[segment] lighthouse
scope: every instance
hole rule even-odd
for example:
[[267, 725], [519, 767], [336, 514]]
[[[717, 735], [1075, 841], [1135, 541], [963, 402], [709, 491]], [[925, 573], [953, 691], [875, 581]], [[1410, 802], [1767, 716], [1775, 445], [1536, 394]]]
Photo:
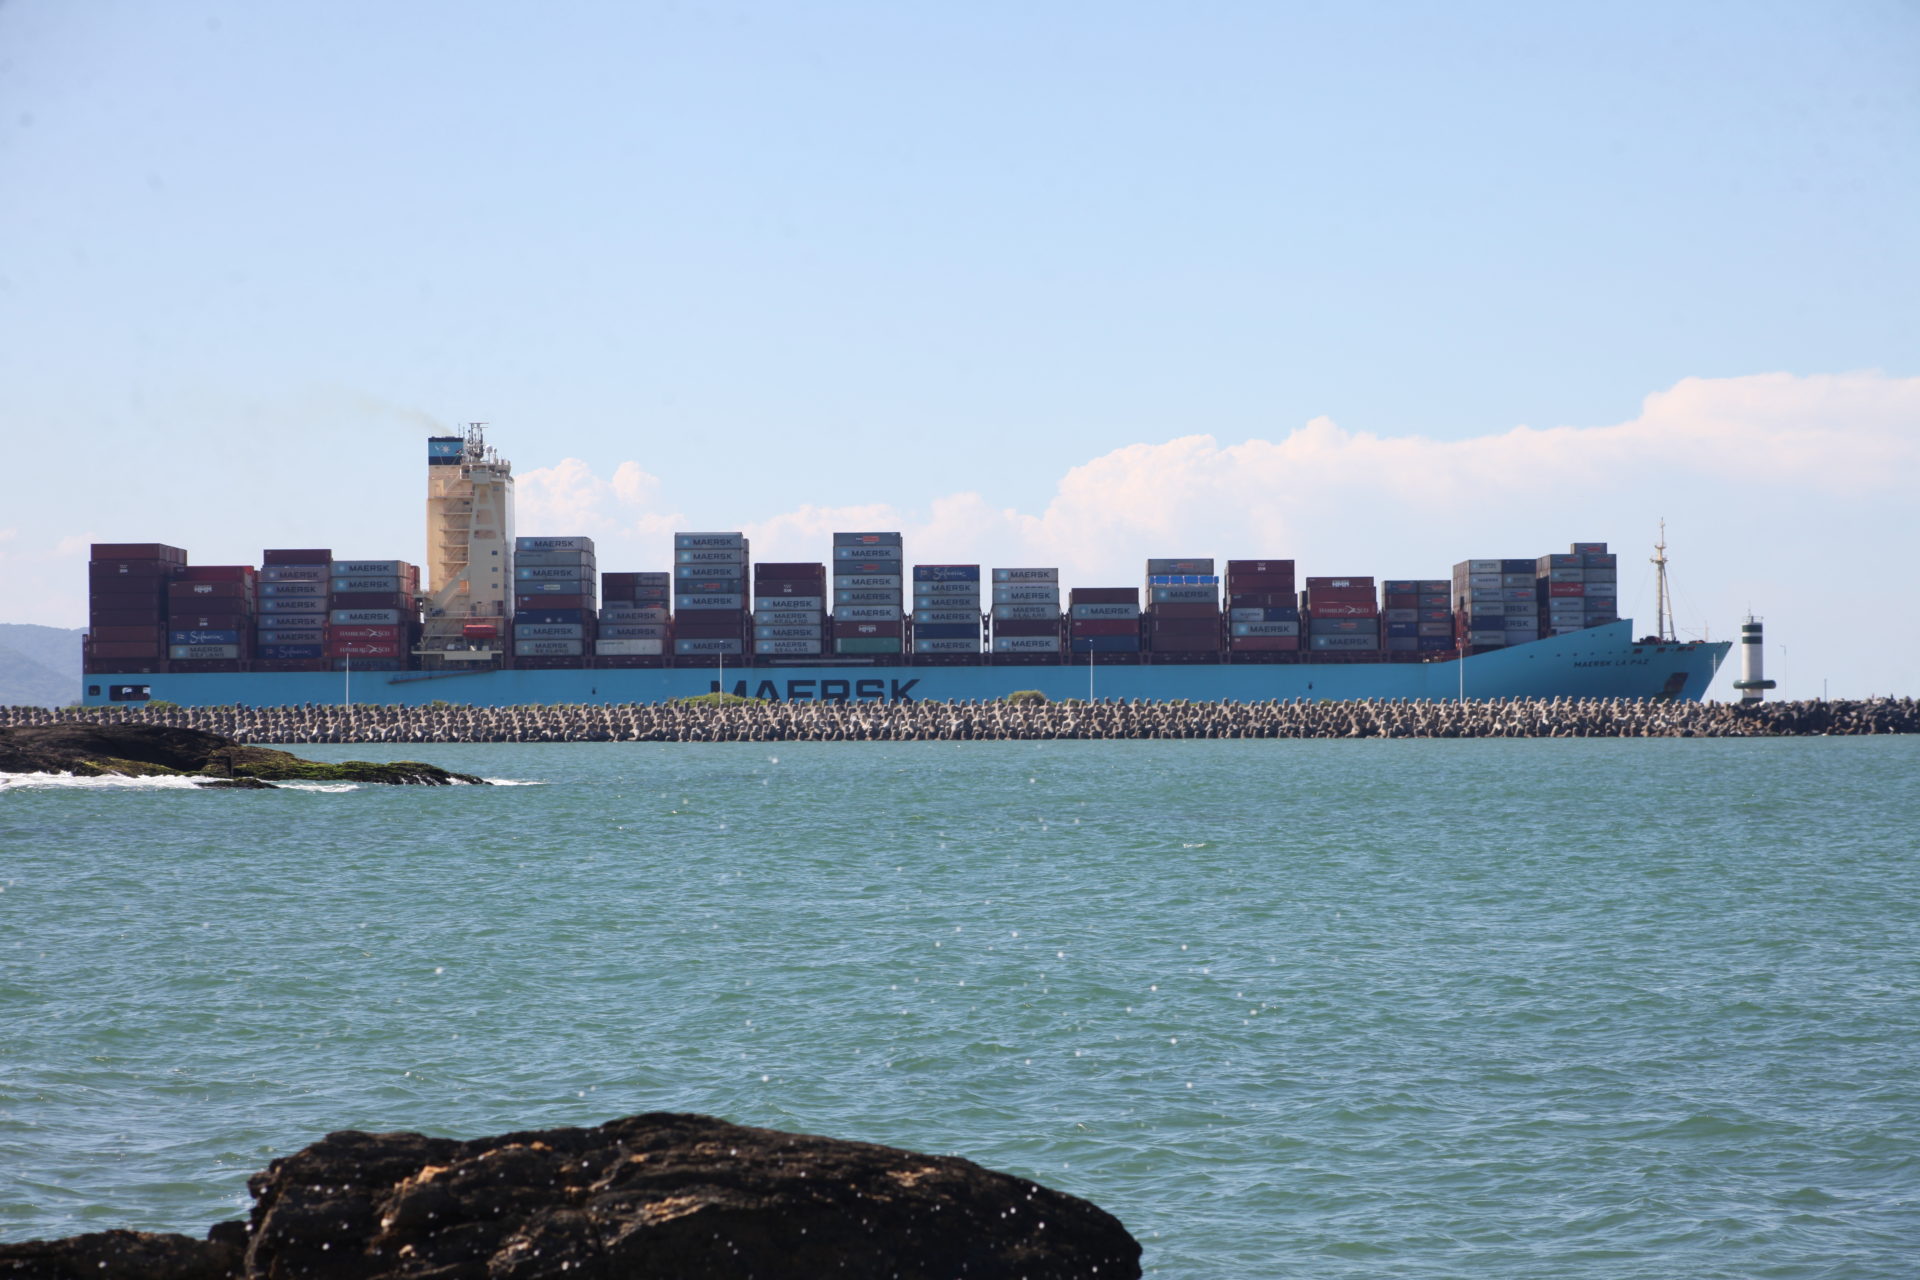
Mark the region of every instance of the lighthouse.
[[1764, 678], [1763, 661], [1763, 628], [1761, 620], [1749, 614], [1741, 626], [1741, 678], [1733, 683], [1733, 687], [1741, 692], [1743, 704], [1758, 704], [1764, 699], [1765, 691], [1776, 687], [1776, 682]]

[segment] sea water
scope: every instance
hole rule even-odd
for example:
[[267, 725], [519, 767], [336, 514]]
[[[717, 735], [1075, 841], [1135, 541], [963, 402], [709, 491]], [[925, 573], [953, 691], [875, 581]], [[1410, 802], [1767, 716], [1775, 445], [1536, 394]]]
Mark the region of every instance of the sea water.
[[194, 1232], [247, 1211], [246, 1175], [333, 1129], [475, 1136], [667, 1109], [963, 1156], [1086, 1197], [1117, 1215], [1143, 1243], [1148, 1274], [1184, 1277], [1912, 1277], [1920, 1259], [1920, 741], [1860, 740], [1185, 742], [314, 747], [315, 758], [421, 758], [521, 786], [217, 792], [166, 783], [10, 780], [0, 790], [0, 1240], [123, 1227]]

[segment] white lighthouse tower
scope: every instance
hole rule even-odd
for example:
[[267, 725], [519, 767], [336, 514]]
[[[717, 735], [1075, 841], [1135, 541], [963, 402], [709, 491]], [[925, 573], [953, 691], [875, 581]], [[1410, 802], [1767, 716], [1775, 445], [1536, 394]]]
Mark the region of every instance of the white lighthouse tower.
[[1733, 687], [1742, 693], [1742, 704], [1756, 704], [1764, 700], [1765, 691], [1776, 687], [1776, 682], [1763, 677], [1763, 630], [1761, 620], [1749, 614], [1741, 627], [1741, 678], [1733, 683]]

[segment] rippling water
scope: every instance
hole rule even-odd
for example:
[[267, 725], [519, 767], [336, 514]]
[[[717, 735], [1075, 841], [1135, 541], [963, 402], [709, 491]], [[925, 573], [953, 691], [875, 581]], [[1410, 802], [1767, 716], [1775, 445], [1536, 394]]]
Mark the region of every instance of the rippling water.
[[1187, 1277], [1911, 1277], [1920, 1253], [1920, 741], [1192, 742], [302, 748], [315, 758], [422, 758], [530, 787], [206, 792], [162, 784], [18, 782], [0, 788], [0, 1239], [119, 1227], [193, 1231], [244, 1212], [246, 1175], [333, 1128], [407, 1129], [466, 1136], [666, 1109], [957, 1154], [1088, 1197], [1118, 1215], [1145, 1244], [1148, 1274]]

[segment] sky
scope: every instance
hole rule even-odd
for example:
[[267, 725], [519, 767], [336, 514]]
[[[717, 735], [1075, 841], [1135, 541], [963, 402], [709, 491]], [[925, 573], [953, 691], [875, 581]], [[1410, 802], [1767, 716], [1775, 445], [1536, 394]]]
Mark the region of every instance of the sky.
[[1664, 518], [1680, 633], [1728, 639], [1749, 610], [1764, 618], [1781, 696], [1920, 694], [1920, 234], [1920, 7], [1876, 0], [1813, 4], [1175, 3], [278, 3], [0, 0], [0, 621], [83, 627], [89, 542], [167, 541], [202, 563], [256, 563], [264, 546], [330, 546], [344, 557], [424, 559], [424, 436], [478, 420], [517, 470], [520, 533], [594, 535], [603, 570], [666, 568], [674, 529], [748, 530], [756, 559], [824, 559], [833, 529], [900, 528], [912, 561], [1059, 565], [1069, 585], [1137, 585], [1145, 556], [1296, 559], [1302, 572], [1438, 578], [1465, 557], [1534, 556], [1600, 540], [1621, 552], [1623, 612], [1652, 627], [1651, 548]]

